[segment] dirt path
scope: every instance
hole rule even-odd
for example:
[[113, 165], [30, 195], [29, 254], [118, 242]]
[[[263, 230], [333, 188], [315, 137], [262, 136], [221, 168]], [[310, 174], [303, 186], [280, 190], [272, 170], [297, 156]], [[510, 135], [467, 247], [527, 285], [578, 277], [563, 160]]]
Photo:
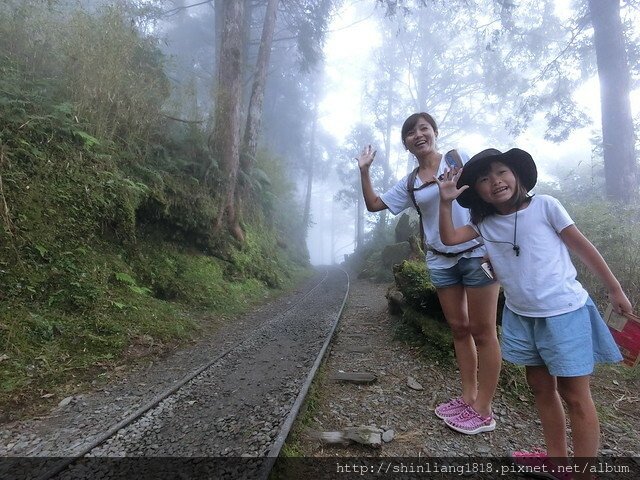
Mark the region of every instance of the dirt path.
[[[409, 457], [446, 457], [459, 456], [502, 457], [514, 450], [543, 445], [541, 428], [530, 397], [514, 398], [501, 389], [497, 393], [493, 407], [498, 426], [494, 432], [472, 436], [462, 435], [451, 430], [433, 414], [433, 408], [439, 403], [459, 394], [457, 387], [457, 373], [453, 367], [428, 362], [418, 349], [394, 338], [399, 319], [388, 314], [385, 294], [388, 286], [352, 278], [349, 298], [320, 379], [315, 386], [314, 407], [303, 424], [296, 424], [294, 441], [288, 447], [305, 457], [343, 457], [356, 456]], [[600, 415], [602, 431], [601, 456], [606, 457], [640, 457], [638, 373], [624, 367], [598, 369], [593, 381], [593, 393]], [[379, 427], [392, 440], [377, 449], [355, 444], [326, 445], [318, 440], [316, 432], [341, 430], [346, 427], [363, 425]], [[368, 386], [334, 381], [330, 377], [337, 371], [373, 372], [378, 380]], [[417, 390], [409, 387], [409, 376], [423, 388]], [[640, 463], [634, 462], [638, 472], [640, 477]]]

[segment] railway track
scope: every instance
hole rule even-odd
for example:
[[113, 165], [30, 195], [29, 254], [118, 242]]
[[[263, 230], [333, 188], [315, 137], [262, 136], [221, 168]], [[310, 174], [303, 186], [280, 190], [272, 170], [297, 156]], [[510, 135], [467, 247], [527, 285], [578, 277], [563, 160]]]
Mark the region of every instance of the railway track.
[[338, 268], [327, 268], [318, 281], [284, 310], [262, 323], [261, 327], [191, 372], [133, 412], [95, 437], [80, 450], [65, 458], [31, 457], [4, 457], [0, 463], [0, 478], [47, 480], [51, 479], [110, 478], [227, 478], [266, 479], [281, 449], [330, 342], [348, 295], [349, 279], [347, 273]]

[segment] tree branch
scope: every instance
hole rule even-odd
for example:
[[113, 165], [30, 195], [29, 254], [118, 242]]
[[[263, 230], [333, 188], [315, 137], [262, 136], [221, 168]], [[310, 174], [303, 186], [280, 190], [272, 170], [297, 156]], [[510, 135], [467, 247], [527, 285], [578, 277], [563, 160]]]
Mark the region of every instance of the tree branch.
[[182, 119], [165, 114], [162, 115], [169, 119], [180, 122], [193, 124], [204, 123], [204, 120], [190, 120]]

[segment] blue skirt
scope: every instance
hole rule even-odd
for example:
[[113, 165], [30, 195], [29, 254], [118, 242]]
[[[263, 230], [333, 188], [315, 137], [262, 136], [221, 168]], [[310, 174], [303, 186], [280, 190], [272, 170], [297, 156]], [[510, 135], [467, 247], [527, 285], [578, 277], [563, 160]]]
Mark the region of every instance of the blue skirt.
[[614, 363], [622, 361], [622, 356], [608, 328], [590, 297], [584, 306], [574, 311], [559, 315], [545, 318], [527, 317], [516, 314], [505, 306], [503, 310], [501, 340], [502, 355], [505, 360], [518, 365], [533, 366], [546, 365], [551, 375], [563, 377], [572, 377], [592, 374], [595, 363]]

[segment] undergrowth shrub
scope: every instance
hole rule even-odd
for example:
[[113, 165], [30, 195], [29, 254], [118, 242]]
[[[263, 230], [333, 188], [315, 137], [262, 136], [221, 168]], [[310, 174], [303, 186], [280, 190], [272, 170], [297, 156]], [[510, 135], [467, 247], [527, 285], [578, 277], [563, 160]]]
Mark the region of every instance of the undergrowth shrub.
[[432, 283], [424, 261], [417, 260], [413, 261], [407, 260], [395, 266], [394, 271], [395, 284], [402, 294], [408, 305], [429, 315], [442, 317], [442, 310], [437, 295], [436, 288]]
[[[160, 109], [167, 93], [161, 58], [152, 41], [136, 30], [127, 13], [114, 7], [92, 17], [83, 12], [64, 11], [65, 2], [11, 1], [0, 4], [0, 37], [10, 41], [0, 43], [0, 311], [0, 416], [41, 397], [45, 392], [104, 375], [127, 358], [127, 348], [139, 338], [148, 338], [157, 350], [197, 334], [216, 315], [237, 314], [303, 275], [308, 263], [299, 205], [292, 201], [294, 190], [281, 163], [265, 154], [251, 191], [243, 226], [248, 234], [245, 246], [213, 232], [219, 204], [215, 184], [202, 182], [206, 171], [216, 174], [216, 163], [208, 151], [206, 131], [197, 126], [166, 125]], [[59, 12], [45, 5], [61, 6]]]
[[21, 66], [26, 77], [30, 79], [53, 78], [59, 70], [60, 58], [55, 48], [57, 33], [61, 26], [60, 22], [56, 18], [55, 10], [52, 2], [48, 5], [39, 0], [4, 0], [0, 5], [0, 50], [2, 57], [8, 60], [20, 59]]
[[148, 145], [162, 130], [164, 119], [161, 111], [163, 103], [169, 96], [168, 81], [163, 71], [162, 57], [153, 37], [141, 35], [130, 13], [119, 6], [107, 6], [98, 14], [75, 10], [67, 21], [58, 44], [62, 57], [67, 90], [80, 116], [90, 121], [93, 134], [103, 139], [138, 147]]
[[295, 185], [291, 180], [289, 172], [282, 158], [274, 155], [263, 149], [258, 149], [253, 175], [257, 178], [252, 182], [251, 191], [251, 196], [261, 208], [257, 209], [251, 206], [251, 201], [245, 202], [245, 214], [257, 224], [263, 224], [277, 234], [274, 239], [279, 249], [287, 252], [287, 256], [299, 266], [309, 265], [309, 255], [306, 245], [307, 226], [300, 223], [303, 216], [303, 205], [295, 200]]
[[148, 170], [149, 174], [143, 173], [145, 177], [149, 178], [149, 193], [136, 213], [138, 226], [148, 235], [157, 235], [168, 240], [193, 246], [204, 251], [211, 251], [217, 243], [213, 236], [213, 226], [217, 218], [219, 205], [216, 198], [202, 182], [192, 176], [178, 172], [168, 172], [160, 170]]
[[[601, 254], [621, 284], [629, 299], [636, 309], [640, 306], [640, 205], [627, 205], [623, 206], [603, 201], [594, 201], [582, 204], [572, 203], [565, 205], [577, 226], [586, 237], [591, 241]], [[607, 303], [607, 291], [602, 282], [589, 271], [577, 257], [574, 261], [579, 274], [578, 278], [601, 308], [604, 309]]]
[[419, 346], [424, 356], [430, 359], [452, 366], [455, 364], [455, 357], [453, 347], [453, 342], [450, 330], [440, 315], [436, 314], [435, 315], [429, 314], [410, 306], [403, 309], [402, 320], [396, 328], [395, 334], [396, 338], [403, 340], [415, 346]]
[[367, 278], [374, 281], [384, 282], [393, 280], [393, 273], [392, 269], [384, 265], [382, 254], [384, 248], [390, 244], [394, 243], [393, 232], [393, 228], [389, 226], [383, 229], [378, 228], [366, 235], [366, 241], [351, 254], [345, 256], [345, 265], [354, 271], [358, 272], [358, 278]]

